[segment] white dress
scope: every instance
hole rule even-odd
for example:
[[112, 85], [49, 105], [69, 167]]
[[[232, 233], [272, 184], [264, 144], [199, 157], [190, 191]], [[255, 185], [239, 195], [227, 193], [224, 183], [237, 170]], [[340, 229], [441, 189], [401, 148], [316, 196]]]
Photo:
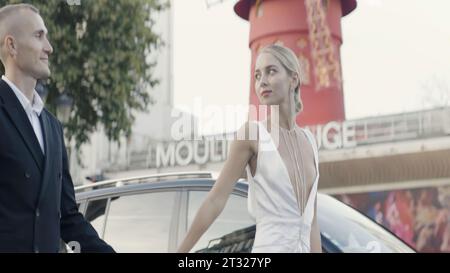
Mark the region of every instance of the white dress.
[[[299, 127], [292, 131], [294, 137], [302, 137], [307, 139], [305, 143], [311, 145], [309, 149], [313, 151], [314, 163], [315, 179], [312, 183], [311, 189], [304, 199], [304, 206], [301, 206], [301, 200], [295, 189], [296, 181], [291, 179], [294, 164], [286, 165], [273, 139], [262, 122], [257, 122], [259, 134], [256, 173], [253, 177], [248, 164], [246, 168], [249, 185], [248, 204], [249, 213], [253, 216], [256, 222], [256, 233], [252, 253], [261, 252], [310, 252], [310, 241], [311, 227], [314, 215], [314, 205], [317, 193], [317, 186], [319, 178], [318, 159], [318, 150], [312, 133]], [[295, 150], [306, 149], [293, 141], [291, 143], [298, 148], [286, 146], [284, 151], [291, 148]], [[280, 130], [281, 140], [284, 132]], [[301, 173], [306, 170], [294, 170]], [[283, 147], [283, 140], [278, 147]]]

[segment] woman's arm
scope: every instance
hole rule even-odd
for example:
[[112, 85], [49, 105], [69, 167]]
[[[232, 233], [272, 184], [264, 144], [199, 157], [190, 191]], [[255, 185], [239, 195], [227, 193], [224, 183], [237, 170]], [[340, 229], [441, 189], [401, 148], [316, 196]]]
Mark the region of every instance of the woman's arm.
[[317, 195], [316, 197], [314, 207], [314, 216], [311, 229], [311, 236], [310, 240], [311, 244], [311, 252], [314, 253], [321, 253], [322, 251], [322, 246], [321, 241], [320, 230], [319, 225], [317, 219]]
[[[234, 140], [231, 145], [228, 157], [222, 170], [217, 180], [200, 207], [186, 236], [178, 249], [178, 252], [189, 252], [196, 243], [213, 222], [221, 213], [233, 189], [236, 182], [244, 171], [247, 164], [254, 153], [251, 140]], [[240, 130], [245, 130], [249, 126], [246, 124]]]

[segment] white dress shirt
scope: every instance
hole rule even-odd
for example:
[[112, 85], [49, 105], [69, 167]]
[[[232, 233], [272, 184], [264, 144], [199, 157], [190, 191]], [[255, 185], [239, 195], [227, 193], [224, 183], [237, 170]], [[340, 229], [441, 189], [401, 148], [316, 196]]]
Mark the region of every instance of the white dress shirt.
[[3, 75], [2, 78], [11, 88], [20, 102], [24, 109], [33, 128], [35, 134], [40, 145], [41, 150], [45, 155], [43, 135], [41, 125], [39, 119], [39, 117], [44, 107], [43, 102], [38, 93], [34, 89], [33, 100], [31, 104], [29, 100], [20, 89]]

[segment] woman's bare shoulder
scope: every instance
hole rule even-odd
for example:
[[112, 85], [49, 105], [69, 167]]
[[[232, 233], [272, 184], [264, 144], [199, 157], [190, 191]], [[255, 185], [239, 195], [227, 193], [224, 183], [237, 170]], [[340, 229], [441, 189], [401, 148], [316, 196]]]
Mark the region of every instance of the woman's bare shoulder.
[[235, 144], [239, 143], [239, 146], [243, 147], [247, 147], [251, 148], [252, 151], [254, 151], [257, 145], [258, 137], [258, 123], [254, 121], [246, 121], [237, 131], [236, 135], [235, 136]]
[[254, 121], [246, 121], [246, 122], [241, 125], [241, 126], [237, 131], [237, 133], [241, 140], [258, 140], [258, 123]]

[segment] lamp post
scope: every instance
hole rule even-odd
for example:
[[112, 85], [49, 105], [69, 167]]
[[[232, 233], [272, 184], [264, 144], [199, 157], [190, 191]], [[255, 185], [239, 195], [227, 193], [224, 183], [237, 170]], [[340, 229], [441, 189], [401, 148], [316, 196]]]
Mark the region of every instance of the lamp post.
[[70, 115], [72, 110], [73, 102], [73, 98], [68, 95], [67, 92], [63, 92], [56, 100], [57, 116], [59, 120], [64, 124], [62, 125], [66, 125], [70, 118]]
[[40, 80], [38, 80], [35, 87], [36, 92], [38, 93], [42, 100], [44, 104], [45, 104], [48, 94], [48, 90], [45, 86], [43, 82]]
[[65, 128], [69, 120], [73, 105], [73, 99], [72, 97], [68, 95], [66, 91], [64, 91], [56, 100], [56, 112], [58, 118], [61, 122], [63, 126], [64, 135], [65, 143], [66, 143], [67, 157], [69, 167], [70, 169], [71, 150], [71, 146], [69, 142], [67, 141], [65, 133], [66, 129]]

